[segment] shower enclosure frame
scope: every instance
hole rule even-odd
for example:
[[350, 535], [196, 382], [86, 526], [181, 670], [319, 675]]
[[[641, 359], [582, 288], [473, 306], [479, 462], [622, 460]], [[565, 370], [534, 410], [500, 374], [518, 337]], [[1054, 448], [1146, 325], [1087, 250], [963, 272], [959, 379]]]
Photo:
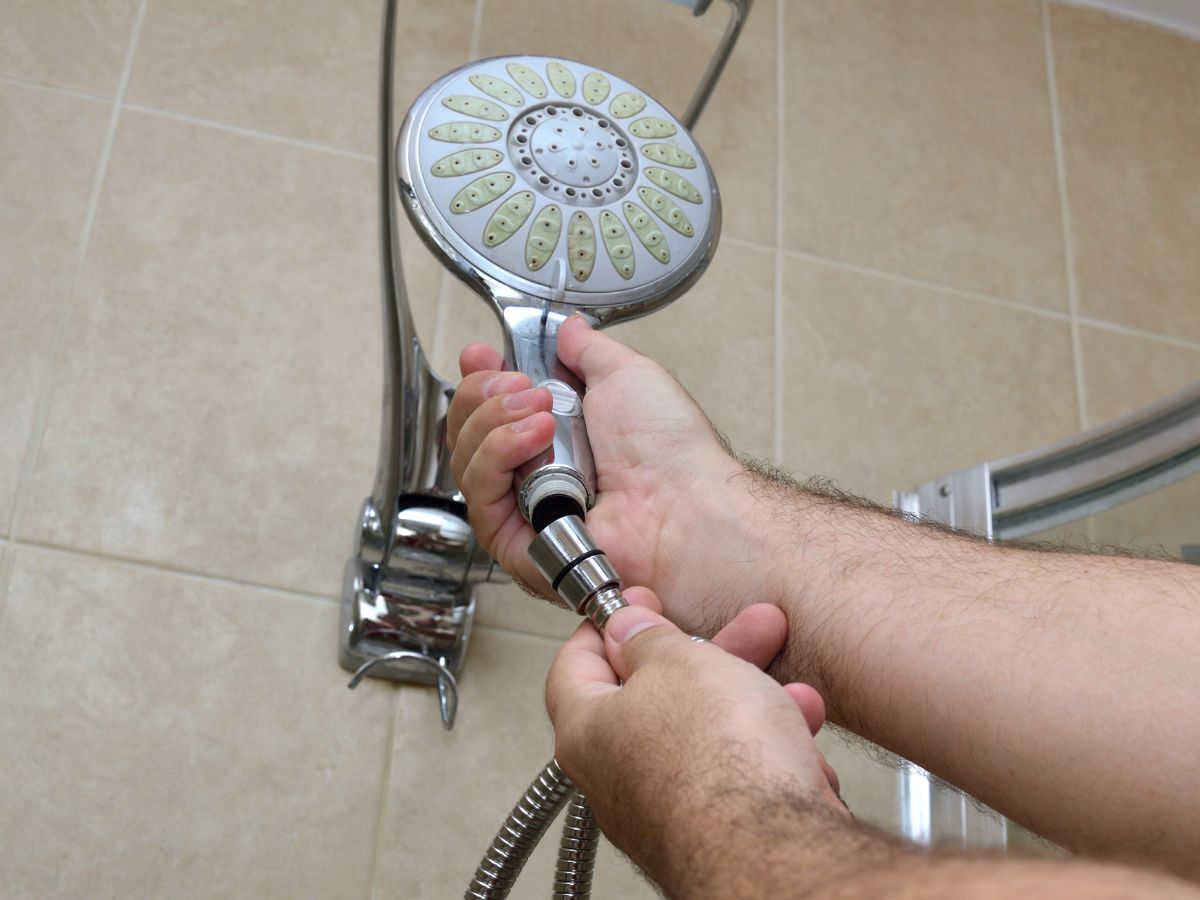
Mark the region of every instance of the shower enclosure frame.
[[894, 492], [894, 504], [904, 515], [936, 522], [994, 540], [1015, 540], [1122, 505], [1200, 471], [1200, 381], [1151, 405], [1073, 437], [1031, 451], [971, 466], [930, 480], [910, 490]]
[[[994, 541], [1017, 540], [1124, 504], [1200, 472], [1200, 386], [1198, 382], [1151, 405], [1070, 438], [1034, 450], [963, 468], [893, 494], [894, 507], [909, 518], [933, 522]], [[900, 771], [899, 817], [901, 834], [920, 843], [960, 842], [962, 846], [1006, 846], [1010, 829], [1004, 819], [976, 808], [966, 796], [909, 762]]]

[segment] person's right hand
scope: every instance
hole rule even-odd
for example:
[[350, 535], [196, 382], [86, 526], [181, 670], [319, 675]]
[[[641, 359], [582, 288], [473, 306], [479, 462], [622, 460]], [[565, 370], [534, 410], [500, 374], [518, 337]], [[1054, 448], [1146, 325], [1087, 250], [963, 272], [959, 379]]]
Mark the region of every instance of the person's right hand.
[[[710, 422], [684, 389], [659, 365], [573, 317], [561, 326], [558, 336], [559, 358], [587, 384], [583, 403], [597, 474], [597, 503], [587, 516], [587, 526], [626, 583], [650, 586], [662, 599], [668, 616], [686, 629], [714, 631], [737, 612], [728, 597], [749, 596], [744, 573], [722, 572], [723, 559], [738, 552], [732, 529], [741, 523], [736, 509], [747, 491], [734, 482], [743, 469], [723, 448]], [[487, 344], [469, 345], [459, 357], [463, 378], [448, 412], [448, 435], [454, 475], [467, 500], [471, 525], [482, 545], [513, 576], [550, 595], [526, 554], [535, 534], [518, 510], [514, 488], [514, 470], [550, 447], [554, 429], [549, 391], [531, 388], [527, 376], [502, 370], [502, 356]]]

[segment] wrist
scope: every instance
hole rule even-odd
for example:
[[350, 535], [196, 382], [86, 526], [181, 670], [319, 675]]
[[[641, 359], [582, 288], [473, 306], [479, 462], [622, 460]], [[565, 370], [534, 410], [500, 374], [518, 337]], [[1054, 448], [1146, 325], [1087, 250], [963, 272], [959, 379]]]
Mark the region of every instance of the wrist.
[[710, 637], [743, 608], [757, 602], [776, 602], [766, 594], [770, 574], [759, 562], [762, 537], [758, 506], [752, 495], [751, 474], [742, 463], [716, 444], [694, 455], [689, 464], [694, 475], [689, 486], [682, 492], [664, 523], [659, 552], [662, 579], [655, 585], [664, 605], [664, 614], [686, 632]]
[[855, 659], [854, 643], [858, 619], [877, 621], [888, 605], [880, 601], [904, 563], [904, 554], [875, 552], [881, 547], [893, 548], [896, 528], [905, 527], [886, 511], [860, 498], [849, 497], [818, 481], [798, 482], [781, 471], [755, 461], [746, 461], [731, 482], [736, 488], [736, 502], [729, 507], [731, 530], [726, 540], [754, 593], [736, 595], [740, 606], [760, 601], [778, 606], [789, 620], [787, 646], [769, 671], [780, 681], [804, 681], [836, 704], [845, 683], [838, 663]]
[[818, 568], [816, 556], [833, 533], [817, 505], [831, 505], [834, 501], [809, 493], [805, 487], [759, 461], [738, 458], [715, 445], [704, 464], [695, 468], [698, 473], [692, 488], [670, 520], [675, 530], [665, 547], [664, 557], [674, 561], [678, 579], [670, 596], [664, 597], [668, 616], [685, 630], [701, 628], [708, 637], [745, 607], [757, 603], [769, 603], [788, 610], [805, 593], [802, 588]]
[[834, 809], [825, 800], [788, 781], [769, 782], [753, 777], [742, 778], [725, 767], [716, 783], [689, 786], [689, 802], [659, 803], [661, 845], [647, 847], [644, 860], [636, 850], [626, 850], [671, 897], [815, 896], [866, 869], [884, 868], [909, 856], [900, 845], [884, 836], [856, 827], [842, 808]]

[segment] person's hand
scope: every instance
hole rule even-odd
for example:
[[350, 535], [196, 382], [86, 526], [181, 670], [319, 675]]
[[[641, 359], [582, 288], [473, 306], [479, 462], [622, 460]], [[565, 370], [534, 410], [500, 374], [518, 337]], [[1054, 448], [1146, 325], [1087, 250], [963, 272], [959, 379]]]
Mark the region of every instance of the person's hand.
[[837, 797], [837, 781], [811, 738], [824, 718], [822, 699], [809, 685], [780, 685], [759, 670], [784, 643], [788, 624], [777, 606], [747, 606], [708, 644], [696, 644], [654, 611], [658, 602], [649, 591], [633, 587], [625, 595], [633, 604], [610, 617], [603, 636], [586, 621], [562, 648], [547, 677], [546, 700], [555, 729], [556, 760], [588, 800], [600, 829], [669, 897], [683, 899], [721, 897], [853, 897], [868, 900], [902, 897], [998, 898], [1003, 896], [1196, 899], [1195, 886], [1157, 872], [1083, 860], [1002, 859], [980, 854], [936, 853], [858, 826]]
[[[626, 583], [648, 585], [666, 599], [668, 615], [693, 631], [727, 622], [734, 610], [714, 606], [733, 594], [726, 577], [714, 578], [722, 554], [737, 554], [721, 524], [736, 519], [734, 495], [746, 493], [731, 484], [743, 468], [723, 449], [710, 422], [682, 387], [658, 364], [591, 328], [581, 317], [573, 317], [561, 326], [558, 337], [559, 358], [586, 383], [584, 407], [597, 474], [597, 504], [587, 517], [587, 526]], [[447, 427], [453, 473], [467, 500], [471, 525], [484, 548], [513, 576], [544, 591], [548, 588], [526, 555], [534, 533], [519, 512], [513, 487], [514, 470], [550, 447], [554, 429], [549, 391], [533, 388], [524, 374], [503, 371], [500, 353], [478, 342], [465, 348], [459, 361], [463, 376], [449, 411]]]
[[556, 759], [588, 800], [605, 835], [641, 865], [656, 853], [668, 855], [679, 849], [662, 843], [711, 823], [720, 830], [720, 820], [759, 795], [802, 799], [839, 822], [852, 818], [839, 799], [837, 779], [812, 739], [824, 721], [824, 704], [815, 690], [806, 684], [780, 685], [761, 671], [784, 645], [788, 625], [778, 608], [763, 604], [746, 607], [708, 644], [697, 644], [656, 612], [657, 600], [648, 590], [632, 588], [625, 595], [635, 605], [615, 612], [602, 635], [585, 622], [563, 646], [550, 669], [546, 687], [547, 707], [554, 725]]

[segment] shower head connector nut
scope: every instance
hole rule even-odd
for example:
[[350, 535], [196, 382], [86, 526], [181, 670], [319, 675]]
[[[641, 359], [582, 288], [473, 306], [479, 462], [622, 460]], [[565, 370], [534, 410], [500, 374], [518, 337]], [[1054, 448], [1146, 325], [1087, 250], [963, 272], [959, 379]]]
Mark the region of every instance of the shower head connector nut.
[[568, 515], [556, 519], [540, 531], [528, 551], [535, 565], [554, 590], [573, 611], [589, 618], [600, 629], [611, 614], [626, 603], [620, 594], [619, 577], [578, 516]]

